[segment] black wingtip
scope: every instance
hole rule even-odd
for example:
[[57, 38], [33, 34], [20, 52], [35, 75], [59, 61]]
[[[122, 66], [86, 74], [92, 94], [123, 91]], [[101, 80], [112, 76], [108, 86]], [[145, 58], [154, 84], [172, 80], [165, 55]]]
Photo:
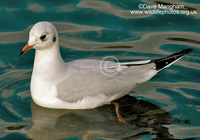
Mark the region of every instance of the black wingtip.
[[192, 48], [188, 48], [188, 49], [183, 50], [179, 53], [187, 54], [193, 50]]
[[185, 49], [181, 51], [168, 56], [164, 58], [152, 60], [156, 65], [156, 70], [159, 71], [160, 71], [165, 68], [169, 66], [174, 63], [185, 55], [191, 52], [193, 49], [189, 48], [187, 49]]

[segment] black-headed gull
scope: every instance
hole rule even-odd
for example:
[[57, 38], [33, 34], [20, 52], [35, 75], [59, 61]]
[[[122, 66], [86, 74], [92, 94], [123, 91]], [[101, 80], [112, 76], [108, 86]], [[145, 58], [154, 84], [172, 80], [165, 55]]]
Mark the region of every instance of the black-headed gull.
[[[169, 66], [191, 51], [193, 49], [186, 49], [179, 52], [171, 55], [167, 57], [159, 59], [142, 61], [125, 63], [119, 63], [97, 60], [92, 59], [78, 60], [66, 63], [63, 60], [60, 53], [59, 44], [58, 34], [56, 29], [53, 24], [46, 22], [40, 22], [35, 24], [30, 31], [28, 44], [24, 47], [20, 53], [20, 56], [27, 51], [32, 48], [36, 49], [33, 72], [31, 79], [31, 94], [33, 99], [38, 105], [49, 108], [76, 109], [86, 109], [98, 107], [112, 102], [112, 101], [121, 97], [129, 93], [134, 88], [138, 85], [150, 79], [163, 69]], [[106, 73], [104, 73], [105, 68], [102, 68], [102, 66], [106, 66]]]

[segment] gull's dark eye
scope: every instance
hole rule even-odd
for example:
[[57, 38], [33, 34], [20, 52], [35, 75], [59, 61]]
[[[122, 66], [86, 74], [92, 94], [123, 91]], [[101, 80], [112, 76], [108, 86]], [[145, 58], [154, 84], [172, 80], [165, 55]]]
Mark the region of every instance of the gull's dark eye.
[[46, 37], [46, 35], [43, 35], [39, 38], [43, 41], [44, 41]]

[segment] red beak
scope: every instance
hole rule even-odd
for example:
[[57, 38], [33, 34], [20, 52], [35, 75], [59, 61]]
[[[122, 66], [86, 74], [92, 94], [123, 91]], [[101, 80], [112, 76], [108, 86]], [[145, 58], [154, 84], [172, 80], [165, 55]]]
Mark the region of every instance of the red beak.
[[28, 43], [22, 50], [19, 54], [19, 56], [20, 56], [29, 50], [33, 48], [34, 45], [30, 46], [29, 45]]

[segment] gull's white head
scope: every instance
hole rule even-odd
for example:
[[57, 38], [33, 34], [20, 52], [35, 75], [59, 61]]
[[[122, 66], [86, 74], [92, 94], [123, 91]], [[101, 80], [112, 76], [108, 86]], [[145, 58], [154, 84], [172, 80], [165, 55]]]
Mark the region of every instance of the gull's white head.
[[24, 53], [32, 48], [39, 49], [43, 49], [55, 46], [54, 44], [58, 42], [58, 34], [56, 29], [54, 25], [48, 22], [38, 22], [32, 27], [29, 33], [29, 39], [28, 43], [22, 50], [19, 55], [25, 54]]

